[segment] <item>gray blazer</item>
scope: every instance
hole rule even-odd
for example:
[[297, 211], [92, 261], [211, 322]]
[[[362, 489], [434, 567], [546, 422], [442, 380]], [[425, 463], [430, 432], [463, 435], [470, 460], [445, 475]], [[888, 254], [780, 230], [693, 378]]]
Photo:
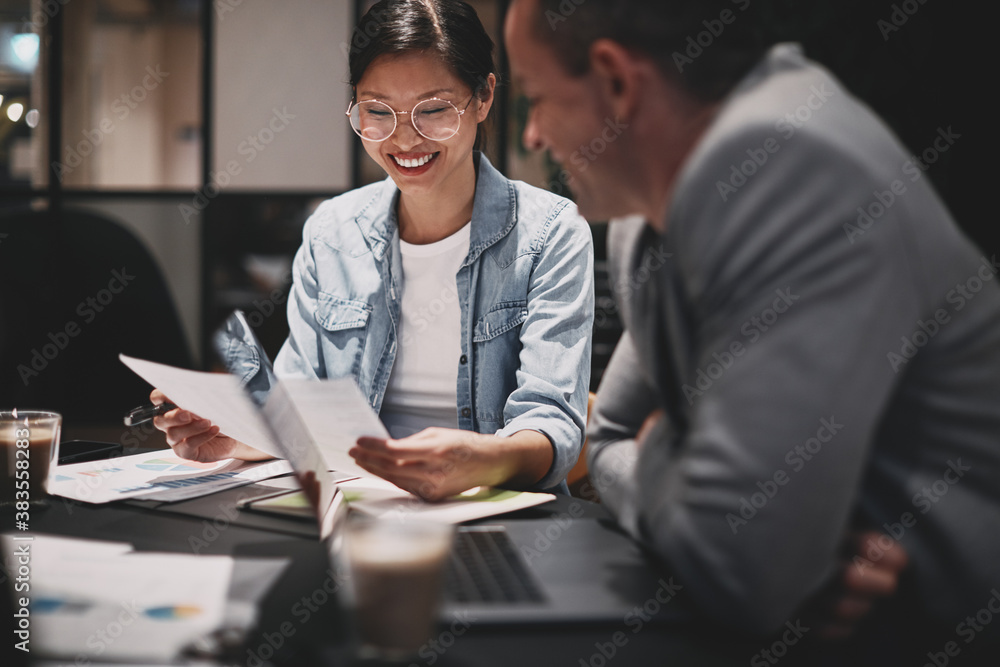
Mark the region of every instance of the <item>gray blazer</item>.
[[[984, 606], [1000, 579], [1000, 294], [997, 257], [985, 257], [963, 236], [931, 186], [926, 170], [962, 136], [946, 126], [918, 157], [910, 154], [879, 119], [793, 44], [777, 45], [732, 93], [682, 171], [662, 237], [638, 220], [614, 221], [609, 241], [613, 283], [626, 331], [603, 378], [589, 432], [591, 478], [623, 525], [662, 556], [700, 607], [715, 620], [764, 633], [778, 628], [833, 571], [841, 538], [852, 521], [880, 528], [905, 545], [924, 611], [938, 621], [957, 624]], [[635, 440], [642, 422], [654, 407], [666, 412], [641, 443]]]

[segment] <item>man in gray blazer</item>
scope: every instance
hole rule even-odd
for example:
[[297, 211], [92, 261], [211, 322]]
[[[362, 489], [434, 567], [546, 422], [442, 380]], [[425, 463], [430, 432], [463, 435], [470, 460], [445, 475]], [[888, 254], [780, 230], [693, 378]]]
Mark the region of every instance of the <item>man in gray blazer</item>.
[[[869, 649], [903, 627], [919, 639], [899, 643], [891, 655], [942, 664], [983, 653], [1000, 628], [1000, 265], [964, 238], [924, 174], [927, 165], [904, 148], [880, 119], [794, 44], [756, 44], [749, 26], [750, 0], [698, 2], [516, 0], [507, 19], [506, 36], [512, 69], [532, 103], [523, 141], [561, 162], [582, 213], [592, 220], [614, 219], [608, 236], [612, 283], [625, 331], [599, 389], [589, 435], [590, 477], [621, 524], [662, 558], [706, 616], [740, 630], [769, 634], [798, 619], [806, 600], [824, 590], [836, 571], [843, 535], [854, 527], [875, 528], [882, 534], [855, 549], [846, 576], [861, 576], [900, 544], [910, 558], [897, 594], [869, 618]], [[931, 148], [944, 153], [961, 135], [942, 126]]]

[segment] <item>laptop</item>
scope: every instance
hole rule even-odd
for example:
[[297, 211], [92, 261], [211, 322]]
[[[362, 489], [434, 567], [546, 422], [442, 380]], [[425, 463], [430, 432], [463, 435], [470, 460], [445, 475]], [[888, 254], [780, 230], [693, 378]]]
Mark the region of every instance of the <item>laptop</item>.
[[[476, 624], [596, 622], [679, 618], [682, 604], [666, 604], [680, 587], [651, 568], [649, 559], [638, 545], [608, 520], [588, 517], [584, 502], [564, 499], [554, 517], [536, 519], [494, 520], [458, 526], [446, 574], [442, 622], [475, 620]], [[334, 565], [339, 561], [339, 532], [349, 508], [326, 466], [321, 453], [274, 371], [270, 360], [241, 311], [236, 310], [213, 335], [213, 345], [226, 368], [240, 380], [301, 483], [305, 479], [321, 540], [325, 541]]]

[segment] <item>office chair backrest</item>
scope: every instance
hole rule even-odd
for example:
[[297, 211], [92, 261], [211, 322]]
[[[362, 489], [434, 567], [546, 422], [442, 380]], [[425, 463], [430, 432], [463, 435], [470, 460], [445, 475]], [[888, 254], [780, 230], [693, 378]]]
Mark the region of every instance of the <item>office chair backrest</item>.
[[120, 352], [188, 368], [192, 360], [176, 309], [158, 265], [140, 241], [118, 223], [87, 212], [65, 210], [60, 213], [33, 211], [0, 215], [0, 406], [51, 409], [63, 414], [65, 422], [90, 424], [118, 422], [126, 410], [147, 400], [149, 387], [117, 360]]

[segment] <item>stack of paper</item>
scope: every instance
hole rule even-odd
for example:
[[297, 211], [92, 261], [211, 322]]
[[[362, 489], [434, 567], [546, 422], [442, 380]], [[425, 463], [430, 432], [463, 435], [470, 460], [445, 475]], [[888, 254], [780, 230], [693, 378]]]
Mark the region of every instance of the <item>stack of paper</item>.
[[51, 472], [48, 487], [51, 494], [89, 503], [103, 503], [137, 497], [150, 500], [177, 501], [200, 496], [291, 472], [291, 468], [287, 461], [246, 462], [230, 459], [208, 463], [201, 463], [178, 458], [169, 450], [59, 466]]
[[[549, 493], [523, 492], [487, 487], [476, 487], [454, 497], [438, 502], [427, 502], [379, 478], [368, 477], [343, 480], [337, 483], [350, 507], [363, 513], [386, 520], [403, 521], [409, 518], [438, 521], [455, 524], [528, 508], [553, 500], [555, 496]], [[314, 513], [302, 492], [292, 492], [246, 503], [250, 509], [288, 516], [311, 517]], [[266, 482], [269, 487], [295, 489], [294, 480], [286, 478]]]
[[488, 487], [476, 487], [456, 496], [437, 502], [426, 502], [386, 481], [378, 478], [362, 478], [338, 483], [351, 507], [365, 513], [385, 520], [404, 521], [408, 518], [456, 523], [493, 516], [534, 506], [553, 500], [555, 495], [547, 493], [525, 492]]
[[31, 655], [75, 660], [75, 664], [88, 664], [94, 660], [135, 662], [168, 661], [176, 658], [188, 644], [218, 628], [223, 620], [233, 561], [231, 557], [132, 552], [130, 544], [89, 541], [42, 535], [2, 536], [3, 554], [9, 564], [27, 551], [30, 562], [30, 588], [16, 594], [29, 600]]

